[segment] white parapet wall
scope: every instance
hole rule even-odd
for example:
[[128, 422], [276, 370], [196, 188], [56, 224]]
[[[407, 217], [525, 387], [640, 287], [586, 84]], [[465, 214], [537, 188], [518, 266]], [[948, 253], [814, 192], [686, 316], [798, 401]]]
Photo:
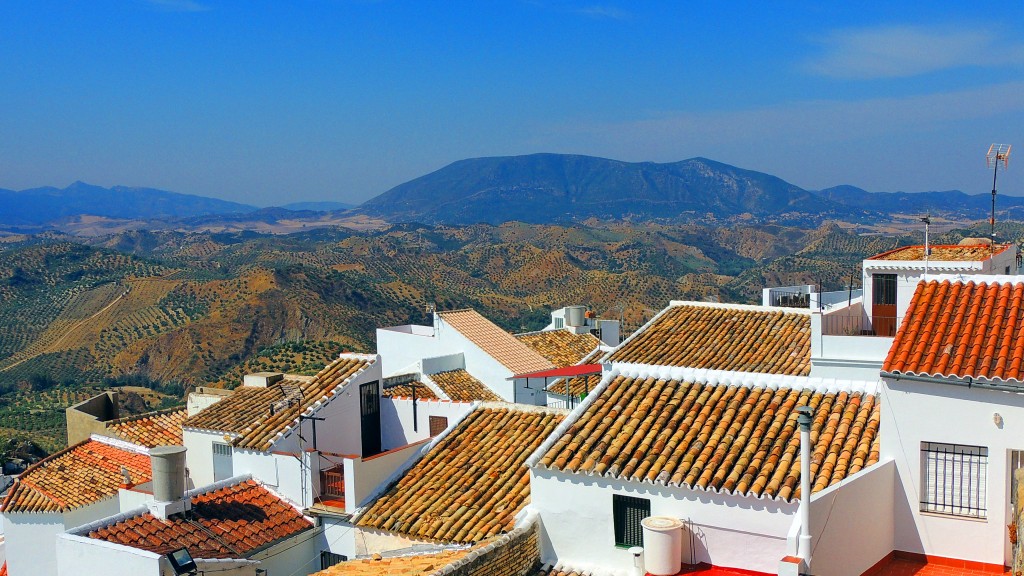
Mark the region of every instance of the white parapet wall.
[[633, 559], [628, 550], [615, 544], [613, 508], [613, 494], [650, 499], [651, 515], [679, 518], [686, 523], [684, 538], [690, 553], [684, 554], [683, 563], [705, 562], [720, 566], [775, 574], [779, 559], [785, 556], [787, 534], [799, 507], [794, 503], [651, 484], [569, 474], [534, 467], [531, 471], [531, 509], [539, 514], [542, 524], [542, 561], [546, 563], [562, 562], [575, 568], [604, 571], [614, 570], [625, 573], [633, 567]]
[[387, 450], [429, 438], [431, 416], [445, 418], [449, 424], [458, 420], [472, 408], [473, 404], [466, 402], [454, 402], [446, 400], [429, 400], [417, 399], [416, 404], [416, 426], [413, 425], [413, 402], [411, 398], [391, 397], [381, 397], [381, 413], [382, 447]]

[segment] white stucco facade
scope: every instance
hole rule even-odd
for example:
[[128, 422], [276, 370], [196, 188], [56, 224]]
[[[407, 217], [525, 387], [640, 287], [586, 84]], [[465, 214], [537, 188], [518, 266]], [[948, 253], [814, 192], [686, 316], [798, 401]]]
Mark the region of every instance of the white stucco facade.
[[413, 401], [409, 399], [383, 397], [381, 403], [382, 446], [387, 450], [429, 438], [431, 416], [445, 418], [450, 425], [461, 418], [472, 409], [473, 403], [442, 400], [416, 400], [416, 426], [413, 426]]
[[[897, 550], [999, 565], [1010, 560], [1006, 526], [1010, 521], [1009, 499], [1011, 451], [1024, 449], [1024, 394], [969, 388], [965, 385], [919, 382], [903, 379], [884, 378], [882, 388], [881, 457], [896, 462], [895, 525], [895, 546]], [[985, 488], [985, 518], [972, 518], [922, 512], [922, 441], [986, 447], [988, 453]]]
[[632, 557], [626, 548], [615, 546], [613, 511], [613, 494], [650, 499], [652, 516], [671, 516], [685, 521], [683, 563], [707, 562], [719, 567], [729, 567], [775, 574], [778, 562], [786, 554], [788, 533], [799, 506], [793, 503], [642, 483], [563, 473], [559, 471], [532, 468], [531, 473], [531, 509], [539, 514], [542, 524], [542, 561], [552, 563], [558, 561], [576, 568], [627, 572], [633, 565]]

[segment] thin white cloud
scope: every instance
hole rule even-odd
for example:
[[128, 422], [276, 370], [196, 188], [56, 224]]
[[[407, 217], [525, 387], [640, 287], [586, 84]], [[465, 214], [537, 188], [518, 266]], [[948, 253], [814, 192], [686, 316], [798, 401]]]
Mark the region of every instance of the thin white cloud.
[[966, 26], [956, 27], [890, 26], [837, 30], [818, 40], [824, 53], [805, 62], [805, 69], [814, 74], [840, 78], [863, 79], [906, 77], [952, 68], [1018, 65], [1024, 63], [1024, 44], [1006, 41], [995, 31], [987, 28]]
[[199, 12], [208, 11], [213, 9], [209, 6], [193, 0], [146, 0], [146, 2], [155, 8], [160, 10], [172, 12]]
[[585, 16], [597, 19], [625, 20], [632, 19], [631, 13], [613, 6], [607, 5], [591, 5], [576, 9], [576, 12]]

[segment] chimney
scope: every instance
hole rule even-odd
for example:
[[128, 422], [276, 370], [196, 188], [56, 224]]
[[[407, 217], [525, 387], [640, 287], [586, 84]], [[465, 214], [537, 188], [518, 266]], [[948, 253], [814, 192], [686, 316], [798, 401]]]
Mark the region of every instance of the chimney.
[[804, 565], [805, 570], [809, 568], [811, 561], [810, 505], [811, 500], [810, 463], [811, 453], [810, 446], [811, 442], [810, 435], [813, 411], [810, 406], [801, 406], [797, 408], [800, 433], [801, 467], [800, 477], [801, 487], [800, 518], [800, 531], [798, 554]]
[[248, 387], [266, 388], [280, 381], [284, 378], [284, 374], [277, 372], [259, 372], [255, 373], [247, 374], [243, 376], [243, 386]]
[[182, 446], [161, 446], [150, 449], [150, 455], [153, 479], [152, 484], [154, 500], [148, 504], [151, 513], [158, 518], [165, 519], [175, 514], [181, 513], [191, 509], [191, 500], [185, 497], [186, 481], [186, 448]]

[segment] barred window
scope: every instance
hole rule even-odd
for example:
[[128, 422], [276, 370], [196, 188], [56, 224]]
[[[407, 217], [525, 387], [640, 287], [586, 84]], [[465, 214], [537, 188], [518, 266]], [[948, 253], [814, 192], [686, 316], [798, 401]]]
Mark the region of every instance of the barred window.
[[922, 475], [921, 511], [958, 516], [986, 518], [986, 494], [988, 449], [986, 447], [930, 442], [921, 442]]
[[619, 495], [615, 494], [613, 498], [613, 515], [616, 546], [626, 547], [643, 546], [643, 541], [641, 521], [650, 515], [650, 500], [641, 498]]

